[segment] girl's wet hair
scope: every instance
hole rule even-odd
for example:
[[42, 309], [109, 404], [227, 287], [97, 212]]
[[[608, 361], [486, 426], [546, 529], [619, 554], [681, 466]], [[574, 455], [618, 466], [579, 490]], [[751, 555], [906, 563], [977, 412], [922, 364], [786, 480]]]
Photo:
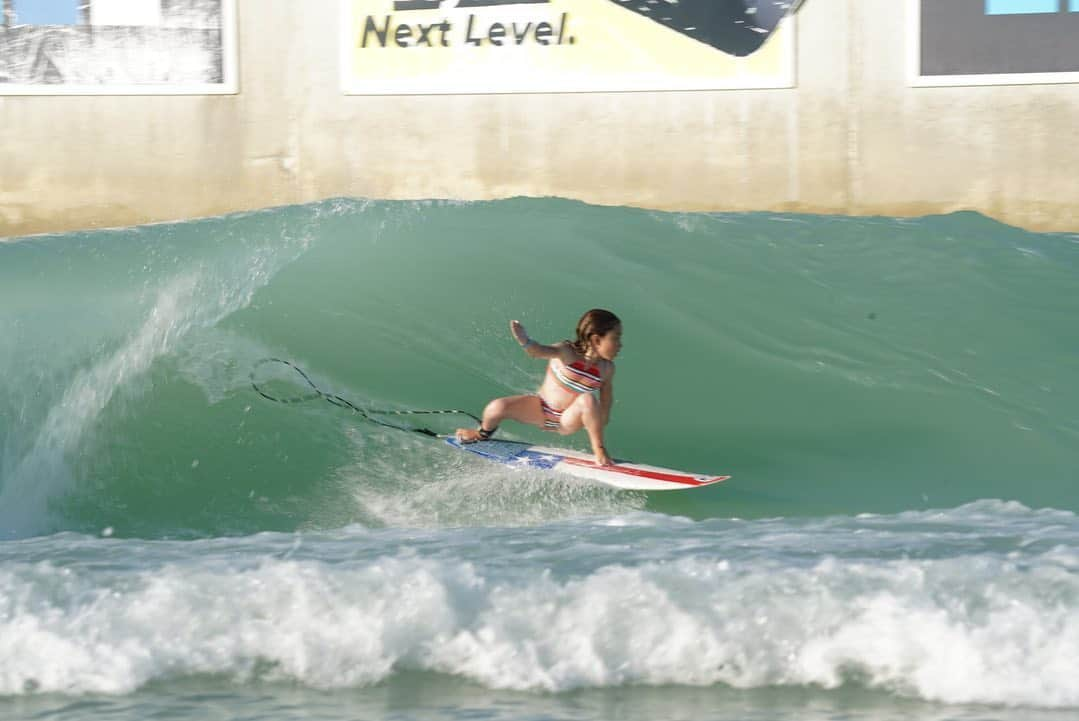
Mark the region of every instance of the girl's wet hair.
[[620, 319], [613, 312], [603, 309], [591, 309], [582, 315], [578, 322], [576, 332], [577, 340], [570, 343], [579, 354], [584, 355], [590, 350], [590, 339], [592, 335], [605, 335], [621, 325]]

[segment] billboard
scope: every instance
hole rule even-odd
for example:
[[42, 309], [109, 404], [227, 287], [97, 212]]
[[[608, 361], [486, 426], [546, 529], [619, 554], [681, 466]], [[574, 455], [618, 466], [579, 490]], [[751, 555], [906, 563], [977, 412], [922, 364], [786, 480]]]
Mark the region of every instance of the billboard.
[[4, 0], [4, 15], [0, 30], [0, 95], [131, 94], [216, 94], [237, 92], [235, 0]]
[[341, 0], [341, 59], [343, 91], [350, 94], [441, 94], [679, 90], [792, 87], [795, 81], [793, 11], [798, 3], [787, 0], [685, 0], [656, 2], [616, 0]]
[[1079, 0], [908, 0], [909, 19], [908, 46], [911, 84], [917, 86], [1065, 83], [1079, 82]]

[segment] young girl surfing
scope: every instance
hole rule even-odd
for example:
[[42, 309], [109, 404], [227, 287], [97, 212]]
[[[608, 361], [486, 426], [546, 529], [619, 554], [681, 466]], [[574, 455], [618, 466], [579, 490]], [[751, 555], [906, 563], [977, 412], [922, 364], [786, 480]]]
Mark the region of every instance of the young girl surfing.
[[468, 443], [490, 439], [505, 418], [567, 435], [584, 428], [588, 434], [597, 465], [608, 466], [612, 461], [604, 445], [604, 428], [609, 420], [613, 396], [614, 359], [621, 349], [622, 326], [617, 316], [607, 310], [593, 309], [585, 313], [577, 323], [577, 341], [563, 341], [550, 345], [542, 345], [530, 339], [523, 326], [516, 319], [510, 322], [511, 333], [529, 356], [548, 360], [547, 373], [537, 393], [497, 398], [488, 403], [484, 410], [480, 429], [457, 429], [456, 436], [462, 442]]

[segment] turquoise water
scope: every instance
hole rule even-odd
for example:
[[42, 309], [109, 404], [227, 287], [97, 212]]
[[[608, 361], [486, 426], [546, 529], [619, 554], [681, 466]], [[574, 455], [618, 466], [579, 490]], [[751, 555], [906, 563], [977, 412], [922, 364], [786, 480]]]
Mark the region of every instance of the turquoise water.
[[[481, 203], [333, 201], [184, 223], [14, 239], [0, 245], [0, 663], [0, 710], [7, 719], [73, 714], [81, 718], [694, 718], [1070, 718], [1079, 706], [1079, 502], [1075, 493], [1079, 455], [1079, 235], [1027, 233], [970, 213], [907, 220], [758, 214], [668, 214], [547, 199]], [[507, 331], [516, 317], [541, 341], [567, 338], [582, 310], [598, 306], [618, 312], [626, 329], [607, 447], [619, 458], [734, 477], [718, 486], [677, 493], [624, 492], [486, 463], [411, 433], [381, 427], [325, 402], [274, 404], [253, 392], [250, 373], [265, 356], [291, 359], [327, 391], [368, 409], [460, 408], [476, 414], [492, 396], [533, 391], [544, 367], [521, 353]], [[298, 376], [263, 365], [256, 380], [285, 395], [305, 392]], [[539, 430], [506, 426], [507, 436], [551, 443]], [[451, 430], [454, 418], [432, 418], [435, 430]]]

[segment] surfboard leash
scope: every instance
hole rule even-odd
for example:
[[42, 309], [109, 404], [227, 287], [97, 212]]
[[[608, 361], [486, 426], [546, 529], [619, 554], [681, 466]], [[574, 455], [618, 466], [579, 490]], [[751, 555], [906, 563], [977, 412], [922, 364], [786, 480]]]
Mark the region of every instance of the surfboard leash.
[[[307, 402], [321, 398], [335, 406], [348, 409], [359, 415], [369, 422], [382, 426], [399, 430], [414, 432], [437, 438], [439, 434], [427, 428], [419, 428], [397, 425], [372, 417], [371, 414], [396, 416], [419, 415], [465, 415], [480, 424], [481, 420], [469, 412], [455, 409], [423, 410], [363, 409], [343, 397], [325, 392], [316, 385], [302, 368], [287, 360], [275, 358], [263, 358], [256, 362], [250, 373], [251, 386], [259, 395], [273, 402], [288, 404]], [[297, 373], [311, 389], [310, 393], [287, 397], [277, 397], [265, 391], [255, 379], [255, 371], [261, 366], [269, 363], [279, 363], [287, 366]]]

